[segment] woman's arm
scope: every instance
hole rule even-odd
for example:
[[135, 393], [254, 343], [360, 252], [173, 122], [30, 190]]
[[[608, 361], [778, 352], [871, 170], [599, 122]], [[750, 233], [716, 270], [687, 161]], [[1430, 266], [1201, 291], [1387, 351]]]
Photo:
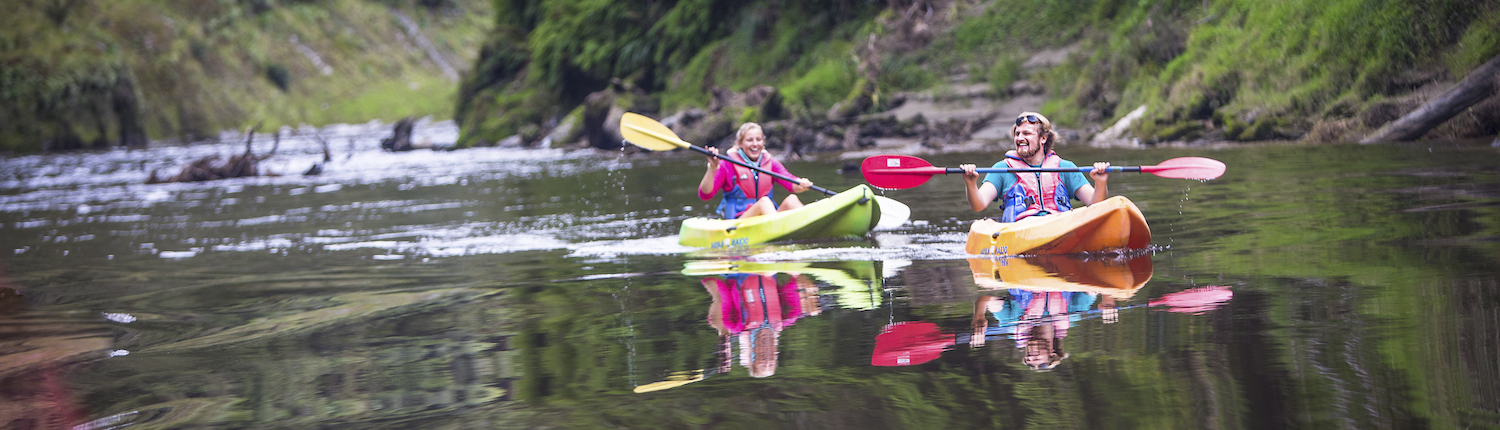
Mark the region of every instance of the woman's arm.
[[[701, 199], [706, 200], [710, 198], [714, 195], [716, 186], [715, 181], [716, 172], [719, 168], [720, 160], [714, 156], [708, 156], [707, 168], [705, 174], [701, 180], [697, 190]], [[709, 147], [708, 149], [712, 154], [717, 155], [719, 151], [714, 147]]]
[[775, 181], [780, 184], [789, 191], [794, 194], [800, 193], [808, 190], [813, 186], [813, 182], [806, 178], [801, 178], [791, 174], [779, 160], [773, 160], [774, 162], [770, 168], [771, 171], [782, 175], [793, 177], [797, 177], [799, 180], [795, 183], [777, 178]]

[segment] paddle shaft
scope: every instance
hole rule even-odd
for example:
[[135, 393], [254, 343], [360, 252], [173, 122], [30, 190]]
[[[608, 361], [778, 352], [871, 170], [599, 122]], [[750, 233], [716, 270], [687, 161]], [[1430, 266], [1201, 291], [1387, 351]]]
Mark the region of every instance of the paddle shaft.
[[[919, 168], [875, 168], [867, 169], [868, 173], [879, 174], [897, 174], [920, 175], [947, 174], [956, 174], [963, 173], [963, 169], [950, 167], [923, 167]], [[1093, 166], [1081, 167], [1031, 168], [976, 168], [975, 173], [1004, 173], [1027, 172], [1073, 172], [1088, 173], [1094, 170]], [[1139, 166], [1110, 166], [1106, 172], [1142, 172], [1143, 168]]]
[[[725, 161], [763, 173], [768, 174], [776, 178], [795, 183], [800, 182], [799, 178], [781, 174], [753, 165], [737, 160], [722, 154], [718, 154], [699, 146], [689, 144], [687, 147], [693, 150], [707, 155], [711, 155]], [[813, 185], [810, 189], [821, 192], [828, 195], [836, 195], [837, 193], [828, 189]]]

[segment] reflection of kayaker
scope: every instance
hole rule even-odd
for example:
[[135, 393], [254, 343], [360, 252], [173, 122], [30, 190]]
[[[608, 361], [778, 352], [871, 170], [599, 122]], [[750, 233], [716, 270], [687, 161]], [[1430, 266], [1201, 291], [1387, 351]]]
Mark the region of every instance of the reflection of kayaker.
[[991, 296], [983, 296], [976, 301], [973, 327], [976, 334], [970, 344], [974, 346], [982, 345], [983, 334], [987, 332], [988, 318], [984, 317], [985, 310], [995, 317], [999, 326], [1014, 339], [1016, 347], [1025, 350], [1023, 362], [1034, 370], [1049, 370], [1069, 355], [1063, 349], [1063, 342], [1073, 321], [1080, 319], [1083, 313], [1091, 309], [1096, 300], [1096, 294], [1085, 292], [1047, 292], [1010, 289], [1008, 301]]
[[761, 378], [773, 375], [778, 365], [780, 332], [805, 316], [814, 316], [820, 314], [818, 287], [800, 274], [792, 274], [783, 282], [777, 282], [777, 272], [750, 273], [738, 270], [740, 265], [714, 262], [689, 263], [683, 272], [691, 276], [718, 275], [703, 278], [700, 282], [712, 298], [707, 314], [707, 322], [718, 331], [719, 338], [718, 365], [714, 368], [683, 372], [674, 372], [665, 380], [635, 387], [634, 392], [642, 393], [667, 389], [698, 381], [710, 376], [730, 372], [736, 354], [734, 343], [738, 343], [738, 356], [740, 365], [748, 369], [751, 376]]
[[769, 377], [776, 371], [780, 332], [804, 316], [818, 314], [816, 285], [793, 276], [787, 282], [778, 284], [774, 276], [769, 274], [734, 274], [718, 278], [706, 278], [701, 282], [714, 298], [708, 315], [709, 323], [719, 331], [723, 345], [727, 345], [730, 338], [738, 338], [740, 364], [750, 370], [751, 377]]

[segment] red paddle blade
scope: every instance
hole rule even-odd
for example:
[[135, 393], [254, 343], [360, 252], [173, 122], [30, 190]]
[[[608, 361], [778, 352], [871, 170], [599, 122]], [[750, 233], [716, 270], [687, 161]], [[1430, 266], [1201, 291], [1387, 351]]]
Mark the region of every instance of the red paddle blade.
[[1167, 160], [1155, 166], [1142, 166], [1141, 171], [1165, 178], [1209, 180], [1219, 178], [1226, 170], [1226, 164], [1217, 160], [1200, 157], [1182, 157]]
[[918, 157], [899, 155], [879, 155], [866, 158], [862, 163], [861, 170], [867, 182], [877, 187], [889, 189], [902, 189], [916, 187], [926, 182], [932, 175], [945, 173], [946, 169], [931, 166], [928, 162]]

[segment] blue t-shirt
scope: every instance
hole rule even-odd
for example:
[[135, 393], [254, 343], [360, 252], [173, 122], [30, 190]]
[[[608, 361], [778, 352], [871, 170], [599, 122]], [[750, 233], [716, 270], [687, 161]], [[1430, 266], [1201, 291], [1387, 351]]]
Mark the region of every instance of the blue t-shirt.
[[[1026, 172], [1014, 173], [989, 173], [984, 177], [983, 182], [993, 183], [997, 191], [996, 198], [991, 202], [998, 201], [1003, 198], [1007, 190], [1017, 182], [1016, 174], [1027, 174], [1038, 175], [1039, 173], [1030, 173]], [[1089, 183], [1085, 175], [1080, 172], [1075, 171], [1060, 173], [1065, 188], [1070, 191], [1068, 197], [1072, 200], [1077, 200], [1077, 191], [1080, 187]], [[1067, 160], [1061, 160], [1058, 166], [1064, 168], [1078, 168], [1076, 164]], [[1007, 168], [1011, 167], [1002, 159], [991, 167], [996, 168]]]

